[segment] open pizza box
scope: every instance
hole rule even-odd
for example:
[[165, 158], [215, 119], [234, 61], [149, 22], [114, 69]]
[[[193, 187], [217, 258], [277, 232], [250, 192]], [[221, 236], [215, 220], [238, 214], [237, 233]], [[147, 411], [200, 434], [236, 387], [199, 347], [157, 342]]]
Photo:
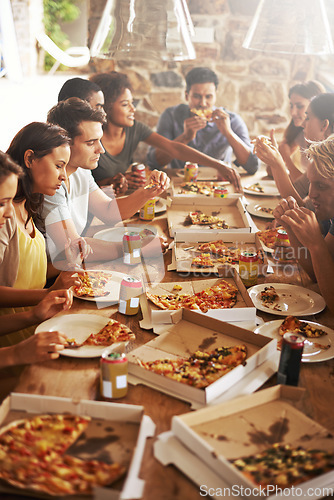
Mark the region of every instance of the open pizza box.
[[213, 193], [213, 189], [217, 187], [227, 188], [228, 192], [224, 197], [233, 198], [239, 198], [243, 196], [244, 193], [236, 192], [235, 188], [230, 182], [226, 181], [205, 181], [199, 180], [190, 184], [199, 184], [199, 186], [203, 188], [207, 188], [207, 194], [187, 190], [183, 188], [185, 181], [178, 177], [173, 177], [171, 180], [170, 192], [170, 196], [173, 200], [177, 200], [182, 201], [183, 199], [187, 199], [194, 198], [197, 202], [205, 198], [211, 199], [211, 202], [223, 199], [224, 198], [214, 198]]
[[[221, 269], [222, 273], [221, 278], [208, 279], [204, 279], [193, 281], [153, 283], [146, 288], [146, 291], [156, 295], [177, 294], [188, 294], [192, 295], [208, 288], [218, 283], [223, 279], [237, 287], [238, 291], [236, 304], [232, 308], [210, 309], [205, 313], [199, 310], [193, 312], [208, 319], [213, 318], [224, 321], [256, 321], [256, 309], [247, 292], [247, 291], [235, 269], [225, 267]], [[176, 322], [180, 316], [180, 310], [165, 310], [161, 309], [150, 301], [144, 293], [140, 297], [140, 302], [143, 318], [139, 323], [142, 329], [153, 329], [153, 333], [160, 333], [164, 326], [167, 326]], [[175, 292], [174, 287], [181, 287], [181, 290]]]
[[190, 224], [189, 213], [199, 211], [209, 216], [217, 216], [228, 225], [228, 229], [220, 229], [221, 232], [226, 231], [236, 233], [256, 232], [257, 228], [252, 219], [246, 210], [241, 198], [224, 198], [220, 199], [216, 198], [211, 199], [207, 197], [199, 199], [192, 198], [179, 200], [174, 200], [168, 208], [167, 213], [168, 225], [170, 236], [173, 237], [176, 231], [183, 231], [192, 232], [198, 234], [204, 232], [210, 233], [213, 230], [207, 225]]
[[210, 273], [220, 274], [227, 273], [228, 269], [235, 268], [238, 273], [240, 264], [226, 264], [218, 262], [214, 254], [211, 254], [211, 258], [214, 263], [214, 267], [200, 267], [192, 265], [193, 259], [203, 253], [209, 253], [204, 251], [202, 252], [197, 251], [198, 244], [221, 240], [230, 248], [235, 248], [243, 251], [260, 252], [263, 262], [259, 262], [259, 275], [266, 275], [268, 264], [267, 257], [262, 248], [262, 245], [256, 233], [231, 233], [227, 231], [212, 230], [209, 236], [206, 232], [197, 234], [184, 231], [176, 231], [174, 235], [174, 246], [172, 250], [172, 263], [168, 266], [168, 270], [175, 270], [179, 272], [196, 273], [200, 275], [202, 274], [206, 275]]
[[[40, 493], [32, 490], [16, 488], [1, 481], [0, 486], [0, 492], [10, 494], [30, 496], [34, 498], [57, 498], [79, 500], [86, 500], [90, 498], [97, 500], [115, 500], [138, 499], [142, 498], [145, 482], [138, 477], [147, 437], [153, 437], [155, 430], [155, 425], [149, 416], [143, 414], [145, 409], [141, 406], [106, 402], [102, 402], [36, 395], [13, 393], [3, 401], [0, 407], [0, 428], [12, 421], [44, 414], [68, 414], [93, 417], [81, 438], [68, 449], [66, 453], [85, 460], [94, 459], [100, 459], [109, 463], [117, 462], [126, 466], [127, 472], [125, 476], [113, 484], [107, 487], [96, 487], [92, 496], [83, 495], [51, 496], [45, 493]], [[99, 443], [98, 448], [95, 443]]]
[[[248, 330], [211, 318], [207, 318], [192, 311], [183, 309], [178, 311], [179, 315], [178, 321], [167, 328], [164, 333], [145, 344], [128, 353], [130, 383], [145, 384], [180, 399], [191, 402], [194, 408], [213, 403], [226, 392], [233, 388], [234, 393], [231, 397], [237, 396], [236, 387], [240, 381], [250, 384], [248, 390], [254, 391], [256, 382], [253, 377], [253, 372], [256, 371], [256, 378], [261, 379], [261, 384], [277, 370], [277, 362], [276, 341], [254, 333]], [[176, 359], [180, 357], [187, 357], [199, 350], [208, 352], [220, 347], [229, 347], [237, 345], [245, 345], [247, 349], [247, 357], [245, 363], [237, 366], [217, 380], [203, 389], [188, 385], [171, 379], [150, 371], [141, 366], [138, 361], [147, 362], [159, 359]], [[272, 369], [265, 363], [275, 357], [274, 367]], [[238, 387], [242, 391], [242, 383]], [[259, 376], [260, 368], [263, 373]]]
[[[188, 453], [195, 455], [195, 465], [199, 460], [203, 465], [202, 478], [206, 470], [213, 472], [213, 486], [208, 481], [198, 483], [213, 487], [218, 478], [219, 487], [228, 486], [230, 491], [239, 492], [239, 495], [224, 495], [255, 499], [259, 498], [259, 488], [245, 476], [233, 465], [228, 461], [247, 456], [252, 456], [269, 448], [275, 443], [287, 444], [293, 446], [301, 446], [305, 449], [316, 449], [334, 452], [334, 436], [325, 428], [308, 417], [297, 408], [301, 407], [304, 390], [296, 387], [278, 385], [267, 389], [220, 404], [182, 415], [173, 417], [171, 429], [174, 440], [182, 453], [182, 447]], [[326, 488], [334, 486], [334, 469], [299, 484], [295, 488], [300, 488], [299, 498], [321, 498], [326, 495]], [[157, 445], [155, 454], [167, 463], [168, 459], [164, 455], [167, 451], [163, 443], [166, 437], [162, 436], [162, 441]], [[266, 497], [270, 499], [282, 498], [273, 485]], [[181, 469], [189, 470], [189, 464], [185, 464], [179, 455], [178, 462]], [[314, 495], [309, 495], [309, 488], [313, 488]], [[194, 475], [192, 479], [196, 482], [200, 479]], [[295, 495], [283, 494], [287, 498], [291, 498]]]

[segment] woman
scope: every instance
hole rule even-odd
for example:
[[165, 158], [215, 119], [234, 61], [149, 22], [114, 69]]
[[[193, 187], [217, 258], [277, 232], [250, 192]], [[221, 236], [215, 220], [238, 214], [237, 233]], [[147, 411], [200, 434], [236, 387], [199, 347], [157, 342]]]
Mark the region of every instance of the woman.
[[[299, 207], [294, 198], [290, 197], [281, 201], [274, 211], [275, 219], [287, 229], [291, 244], [295, 249], [298, 260], [311, 277], [317, 281], [321, 292], [329, 308], [334, 312], [334, 185], [334, 137], [330, 137], [323, 141], [312, 144], [307, 151], [311, 162], [309, 166], [307, 175], [310, 183], [309, 195], [314, 207], [314, 213], [304, 207]], [[323, 237], [317, 220], [327, 220], [327, 234]]]
[[295, 181], [307, 167], [307, 160], [306, 156], [302, 154], [302, 150], [307, 146], [304, 135], [303, 126], [306, 116], [306, 112], [312, 98], [326, 91], [323, 85], [316, 81], [311, 80], [306, 82], [296, 84], [289, 89], [289, 96], [291, 120], [285, 131], [283, 140], [279, 146], [279, 150], [286, 165], [290, 173], [290, 177], [291, 181]]
[[[309, 183], [306, 173], [302, 174], [294, 183], [292, 183], [287, 170], [287, 166], [278, 150], [273, 131], [271, 132], [271, 144], [259, 137], [255, 141], [255, 152], [260, 159], [271, 167], [274, 178], [281, 196], [284, 198], [292, 196], [296, 199], [299, 206], [307, 206], [312, 210], [312, 205], [307, 198]], [[311, 100], [306, 112], [306, 117], [303, 124], [305, 138], [308, 143], [315, 141], [320, 141], [324, 140], [334, 132], [334, 93], [323, 93]]]
[[[18, 179], [23, 176], [23, 169], [16, 164], [9, 156], [0, 151], [0, 284], [13, 281], [19, 258], [16, 245], [16, 238], [14, 209], [12, 203], [17, 191]], [[1, 316], [0, 331], [1, 336], [19, 329], [30, 326], [47, 319], [60, 311], [70, 309], [72, 302], [72, 293], [68, 290], [60, 290], [47, 293], [44, 299], [34, 308], [18, 313]], [[31, 359], [40, 360], [44, 359], [48, 352], [55, 352], [51, 347], [47, 353], [44, 348], [46, 337], [42, 337], [26, 344], [9, 348], [0, 349], [0, 367], [18, 364], [19, 359], [23, 359], [23, 352], [27, 354], [27, 362]], [[30, 303], [35, 302], [42, 296], [41, 291], [31, 291], [25, 290], [26, 302]], [[10, 295], [11, 288], [1, 286], [1, 296], [4, 302], [4, 295]], [[53, 336], [48, 334], [47, 339], [49, 343], [53, 340], [60, 340], [59, 334]], [[3, 244], [5, 235], [14, 235], [7, 244]], [[36, 357], [32, 354], [36, 347]], [[13, 336], [9, 342], [15, 341]], [[6, 299], [9, 304], [11, 299]], [[6, 312], [2, 308], [1, 313]]]
[[[223, 163], [193, 149], [183, 144], [171, 141], [153, 131], [146, 125], [135, 120], [135, 108], [133, 103], [132, 88], [128, 77], [124, 74], [113, 71], [90, 76], [90, 80], [97, 84], [103, 90], [105, 102], [104, 106], [107, 118], [102, 141], [106, 153], [100, 157], [98, 168], [93, 171], [94, 179], [102, 186], [108, 184], [113, 176], [118, 172], [125, 173], [133, 160], [133, 154], [140, 142], [144, 142], [149, 145], [164, 151], [176, 158], [185, 161], [197, 162], [203, 165], [216, 168], [219, 173], [233, 183], [237, 190], [241, 190], [240, 178], [237, 172]], [[137, 188], [146, 183], [137, 172], [128, 172], [126, 176], [130, 188]]]

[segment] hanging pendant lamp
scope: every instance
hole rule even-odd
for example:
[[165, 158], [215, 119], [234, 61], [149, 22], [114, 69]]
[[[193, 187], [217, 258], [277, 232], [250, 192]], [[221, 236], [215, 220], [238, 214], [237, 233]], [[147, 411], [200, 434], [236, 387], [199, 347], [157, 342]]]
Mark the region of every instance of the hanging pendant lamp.
[[195, 59], [196, 55], [191, 39], [191, 32], [193, 28], [187, 5], [185, 0], [108, 0], [91, 46], [91, 56], [107, 59], [126, 60], [178, 61]]
[[334, 53], [333, 43], [324, 0], [260, 0], [258, 7], [242, 47], [249, 49], [261, 51], [296, 54], [330, 54]]

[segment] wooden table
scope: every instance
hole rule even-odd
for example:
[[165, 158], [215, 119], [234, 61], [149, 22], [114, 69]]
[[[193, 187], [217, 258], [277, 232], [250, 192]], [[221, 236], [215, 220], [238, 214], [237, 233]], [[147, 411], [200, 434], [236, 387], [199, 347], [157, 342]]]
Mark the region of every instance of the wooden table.
[[[72, 397], [86, 399], [99, 399], [99, 358], [85, 359], [61, 357], [57, 360], [25, 367], [20, 377], [11, 374], [11, 370], [0, 370], [1, 381], [1, 397], [6, 396], [12, 389], [16, 392], [65, 397]], [[299, 385], [307, 390], [303, 404], [303, 411], [334, 433], [333, 403], [334, 399], [334, 361], [329, 361], [302, 365]], [[199, 489], [178, 470], [172, 466], [164, 467], [153, 457], [153, 438], [147, 442], [140, 475], [146, 482], [143, 500], [200, 499]], [[172, 417], [190, 411], [189, 404], [142, 385], [134, 386], [130, 385], [128, 395], [120, 402], [143, 405], [146, 414], [150, 416], [156, 425], [156, 434], [169, 430]], [[132, 317], [119, 314], [116, 306], [100, 309], [93, 303], [75, 299], [71, 313], [96, 313], [117, 319], [126, 324], [136, 333], [136, 339], [132, 344], [132, 349], [154, 338], [153, 333], [143, 330], [137, 325], [142, 313]], [[308, 276], [296, 264], [292, 277], [287, 277], [277, 268], [262, 281], [266, 282], [284, 282], [314, 288]], [[334, 329], [334, 318], [327, 309], [316, 315], [315, 320]], [[160, 233], [167, 234], [166, 214], [164, 213], [155, 218], [151, 224], [157, 227]], [[190, 280], [175, 272], [165, 272], [164, 281], [175, 281]], [[253, 182], [265, 174], [261, 173], [254, 177], [244, 177], [243, 184]], [[254, 218], [259, 229], [263, 229], [267, 223], [266, 219]], [[258, 312], [265, 321], [279, 319], [270, 314]], [[136, 216], [124, 223], [148, 224]], [[165, 270], [171, 259], [171, 251], [165, 255]], [[270, 386], [276, 383], [275, 375], [264, 386]], [[246, 196], [249, 200], [260, 201], [258, 196]], [[19, 495], [2, 497], [14, 499], [23, 498]], [[99, 230], [98, 225], [94, 230]]]

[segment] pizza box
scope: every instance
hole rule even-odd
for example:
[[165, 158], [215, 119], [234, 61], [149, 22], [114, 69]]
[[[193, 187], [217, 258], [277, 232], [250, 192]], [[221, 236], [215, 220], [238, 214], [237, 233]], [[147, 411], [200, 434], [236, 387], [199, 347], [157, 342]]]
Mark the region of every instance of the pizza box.
[[[182, 189], [182, 187], [186, 182], [182, 179], [174, 176], [171, 180], [171, 185], [169, 190], [172, 200], [180, 200], [194, 198], [197, 202], [204, 198], [208, 198], [211, 202], [215, 201], [216, 202], [223, 198], [215, 198], [212, 193], [207, 195]], [[220, 187], [226, 188], [228, 192], [225, 198], [239, 198], [243, 196], [243, 193], [237, 192], [234, 187], [230, 182], [226, 181], [204, 181], [198, 180], [201, 186], [206, 185], [211, 188]]]
[[[212, 286], [223, 279], [237, 287], [239, 292], [237, 296], [237, 301], [234, 307], [223, 309], [210, 309], [205, 313], [199, 310], [194, 310], [195, 313], [208, 319], [212, 318], [224, 321], [256, 321], [256, 309], [247, 291], [235, 269], [224, 266], [221, 271], [221, 278], [205, 279], [193, 281], [153, 283], [145, 290], [157, 295], [172, 294], [178, 292], [173, 291], [174, 286], [181, 286], [180, 294], [194, 294]], [[143, 318], [140, 322], [141, 328], [148, 329], [153, 329], [155, 333], [155, 327], [160, 330], [161, 325], [167, 324], [172, 324], [178, 316], [180, 310], [163, 310], [148, 300], [146, 294], [140, 295], [140, 302]]]
[[[261, 490], [257, 487], [228, 461], [246, 456], [250, 456], [263, 451], [277, 442], [282, 444], [327, 450], [333, 453], [334, 445], [334, 437], [327, 429], [308, 417], [297, 408], [305, 392], [302, 388], [278, 385], [273, 387], [217, 405], [205, 408], [186, 414], [173, 417], [171, 428], [173, 435], [207, 467], [217, 475], [244, 498], [257, 499]], [[311, 498], [321, 498], [326, 495], [326, 487], [333, 487], [334, 477], [334, 469], [319, 476], [299, 484], [293, 488], [300, 488], [297, 496], [310, 499], [309, 488], [313, 488], [315, 493]], [[279, 491], [273, 486], [266, 498], [272, 499], [281, 498]], [[284, 495], [288, 498], [295, 495]]]
[[[263, 263], [259, 263], [259, 275], [266, 275], [268, 265], [267, 256], [263, 250], [261, 242], [256, 233], [231, 233], [227, 231], [213, 230], [209, 234], [200, 232], [199, 234], [189, 233], [185, 231], [176, 231], [174, 238], [174, 246], [172, 250], [172, 264], [168, 266], [168, 270], [175, 270], [179, 272], [196, 273], [200, 275], [212, 273], [221, 274], [224, 267], [228, 268], [235, 268], [238, 273], [239, 269], [239, 264], [223, 264], [216, 262], [214, 267], [208, 268], [203, 268], [192, 266], [192, 262], [193, 258], [200, 255], [196, 250], [198, 243], [212, 242], [222, 239], [227, 246], [237, 248], [243, 251], [250, 251], [255, 252], [260, 251], [263, 259]], [[212, 254], [213, 261], [216, 260]]]
[[[176, 397], [201, 406], [211, 403], [243, 379], [248, 376], [258, 367], [274, 355], [277, 356], [276, 349], [276, 341], [244, 329], [212, 318], [207, 318], [189, 310], [179, 310], [178, 319], [174, 318], [175, 323], [166, 328], [165, 332], [142, 346], [135, 349], [127, 354], [129, 365], [129, 375], [134, 377], [137, 383], [143, 383]], [[158, 359], [170, 358], [187, 357], [198, 350], [210, 351], [220, 346], [231, 346], [245, 344], [248, 352], [245, 365], [239, 365], [216, 381], [205, 388], [201, 389], [184, 384], [147, 370], [138, 364], [138, 360], [146, 362]]]
[[[92, 498], [96, 500], [115, 500], [138, 499], [142, 498], [145, 482], [138, 477], [147, 437], [153, 437], [155, 430], [155, 425], [149, 416], [143, 414], [145, 409], [141, 406], [106, 402], [102, 402], [27, 394], [12, 393], [3, 402], [0, 407], [0, 427], [14, 420], [25, 418], [38, 414], [64, 413], [91, 417], [95, 423], [93, 432], [101, 435], [95, 434], [91, 441], [100, 441], [102, 450], [110, 455], [113, 461], [127, 463], [128, 471], [125, 477], [109, 487], [96, 487]], [[0, 492], [14, 495], [19, 493], [35, 498], [53, 498], [46, 494], [13, 487], [0, 481]], [[93, 455], [81, 455], [84, 459], [94, 458], [96, 451], [96, 444], [90, 449], [87, 441], [88, 446], [84, 448], [83, 453], [93, 453]], [[91, 496], [83, 495], [61, 496], [62, 499], [87, 500]], [[67, 452], [76, 456], [81, 456], [72, 450], [72, 445]], [[108, 445], [108, 434], [112, 431]]]
[[257, 229], [246, 209], [244, 204], [240, 198], [232, 198], [212, 199], [204, 197], [199, 200], [192, 198], [173, 201], [167, 210], [167, 214], [169, 233], [172, 238], [177, 231], [185, 231], [197, 234], [204, 232], [209, 233], [213, 230], [205, 225], [194, 225], [190, 223], [189, 212], [200, 211], [208, 215], [213, 215], [225, 220], [229, 228], [219, 230], [237, 233], [257, 232]]

